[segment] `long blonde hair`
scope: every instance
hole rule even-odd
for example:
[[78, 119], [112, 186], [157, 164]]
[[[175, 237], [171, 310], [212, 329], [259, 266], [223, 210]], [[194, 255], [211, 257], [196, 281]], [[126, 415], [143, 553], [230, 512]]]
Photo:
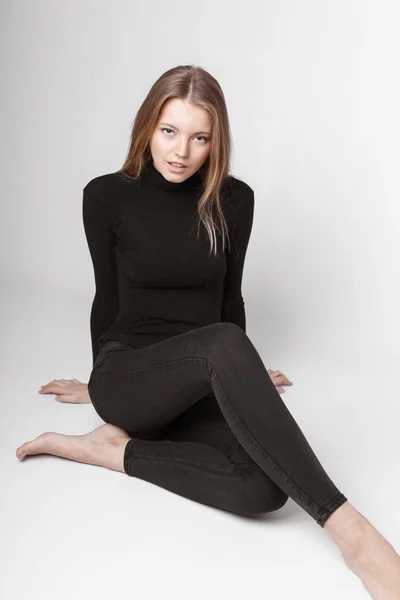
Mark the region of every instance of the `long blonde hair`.
[[[136, 115], [132, 129], [128, 154], [123, 166], [118, 172], [123, 172], [137, 179], [147, 162], [151, 157], [149, 142], [164, 104], [169, 98], [177, 98], [188, 101], [192, 104], [207, 110], [211, 118], [213, 133], [211, 137], [211, 147], [209, 155], [200, 169], [203, 175], [202, 193], [198, 201], [198, 226], [203, 223], [207, 231], [210, 242], [210, 251], [217, 255], [217, 231], [222, 239], [222, 251], [226, 248], [226, 239], [230, 245], [228, 228], [221, 202], [221, 188], [230, 173], [230, 160], [232, 143], [227, 109], [223, 92], [217, 80], [203, 68], [192, 65], [181, 65], [164, 72], [152, 86]], [[215, 210], [219, 219], [219, 225], [214, 218]]]

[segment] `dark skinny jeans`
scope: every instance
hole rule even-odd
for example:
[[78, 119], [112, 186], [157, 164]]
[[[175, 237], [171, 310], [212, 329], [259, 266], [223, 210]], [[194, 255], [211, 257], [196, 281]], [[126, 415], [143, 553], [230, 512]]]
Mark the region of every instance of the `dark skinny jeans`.
[[330, 479], [301, 430], [278, 393], [256, 349], [245, 332], [233, 323], [214, 323], [139, 349], [110, 339], [102, 346], [90, 376], [88, 390], [96, 411], [104, 421], [124, 429], [132, 439], [127, 442], [124, 454], [124, 469], [127, 474], [147, 481], [179, 495], [204, 504], [245, 516], [278, 510], [290, 497], [322, 527], [330, 515], [347, 500]]

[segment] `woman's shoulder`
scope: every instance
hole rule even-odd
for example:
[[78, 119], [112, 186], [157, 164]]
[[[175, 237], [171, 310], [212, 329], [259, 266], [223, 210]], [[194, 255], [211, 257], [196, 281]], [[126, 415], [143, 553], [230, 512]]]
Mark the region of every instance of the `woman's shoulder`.
[[87, 194], [97, 196], [105, 196], [111, 193], [115, 196], [118, 192], [122, 193], [128, 186], [132, 187], [133, 178], [126, 175], [124, 172], [118, 171], [99, 175], [93, 178], [84, 186], [84, 190]]
[[254, 204], [254, 190], [248, 183], [241, 179], [230, 174], [229, 173], [222, 186], [222, 195], [224, 200], [233, 210], [237, 210], [243, 203], [251, 209]]

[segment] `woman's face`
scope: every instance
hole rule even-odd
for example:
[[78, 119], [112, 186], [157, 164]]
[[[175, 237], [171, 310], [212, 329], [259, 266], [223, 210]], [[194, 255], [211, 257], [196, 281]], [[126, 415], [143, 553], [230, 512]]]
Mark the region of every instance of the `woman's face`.
[[[150, 140], [150, 148], [155, 168], [170, 182], [182, 182], [194, 174], [205, 162], [210, 152], [211, 142], [211, 118], [208, 112], [204, 109], [177, 98], [172, 98], [165, 103], [156, 126]], [[186, 167], [174, 171], [169, 162], [176, 163], [182, 163]]]

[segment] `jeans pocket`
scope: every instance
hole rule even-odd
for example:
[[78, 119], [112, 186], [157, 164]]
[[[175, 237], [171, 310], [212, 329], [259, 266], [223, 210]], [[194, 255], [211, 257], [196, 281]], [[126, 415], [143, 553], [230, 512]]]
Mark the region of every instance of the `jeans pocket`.
[[104, 355], [112, 351], [117, 350], [123, 350], [128, 349], [131, 347], [118, 341], [109, 340], [105, 342], [105, 343], [100, 350], [94, 365], [93, 368], [94, 369], [99, 366], [100, 366], [100, 362]]

